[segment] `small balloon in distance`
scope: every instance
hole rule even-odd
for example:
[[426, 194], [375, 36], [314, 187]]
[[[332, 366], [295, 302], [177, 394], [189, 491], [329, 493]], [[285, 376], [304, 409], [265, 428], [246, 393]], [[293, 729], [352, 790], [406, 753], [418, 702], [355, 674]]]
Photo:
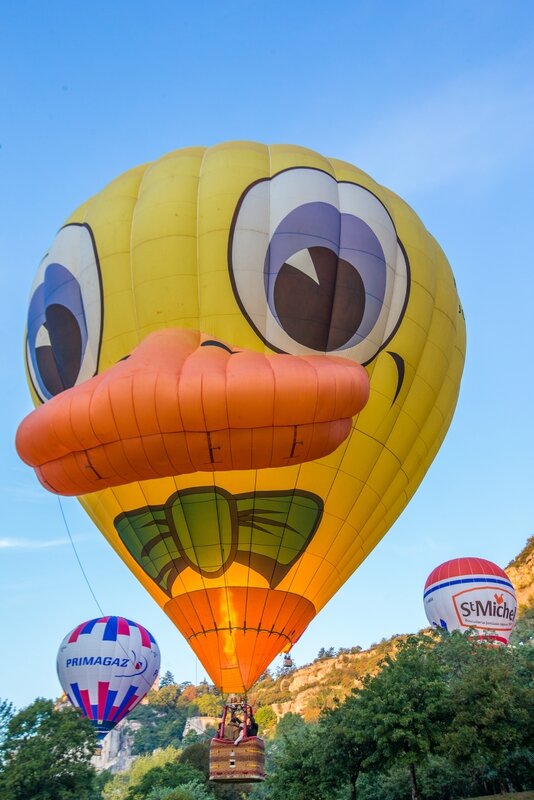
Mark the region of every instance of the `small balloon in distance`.
[[160, 667], [160, 651], [155, 639], [147, 629], [135, 622], [119, 616], [107, 616], [90, 620], [79, 625], [66, 635], [59, 648], [57, 659], [57, 670], [60, 683], [71, 704], [90, 720], [100, 740], [126, 716], [145, 697], [157, 678]]
[[450, 560], [436, 567], [427, 578], [424, 589], [424, 607], [427, 618], [431, 625], [449, 630], [474, 630], [479, 640], [501, 645], [507, 645], [516, 621], [517, 603], [514, 587], [507, 575], [499, 566], [490, 561], [479, 558], [464, 557]]

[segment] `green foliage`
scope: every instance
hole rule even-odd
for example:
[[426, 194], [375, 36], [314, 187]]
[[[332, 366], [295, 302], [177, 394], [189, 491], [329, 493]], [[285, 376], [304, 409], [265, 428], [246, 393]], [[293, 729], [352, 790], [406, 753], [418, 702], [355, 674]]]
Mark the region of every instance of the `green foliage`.
[[1, 745], [0, 797], [12, 800], [85, 800], [91, 799], [95, 773], [89, 762], [96, 744], [95, 734], [90, 722], [73, 709], [67, 708], [61, 711], [54, 710], [52, 700], [37, 699], [34, 703], [10, 717], [6, 723], [4, 739]]
[[[222, 710], [222, 699], [213, 686], [204, 681], [197, 687], [188, 682], [177, 685], [171, 672], [166, 672], [160, 682], [160, 688], [156, 691], [152, 690], [148, 695], [148, 704], [136, 706], [128, 718], [142, 723], [142, 727], [134, 733], [134, 741], [132, 751], [134, 755], [152, 752], [158, 748], [164, 748], [175, 745], [181, 741], [186, 722], [189, 717], [197, 715], [219, 717]], [[193, 735], [188, 737], [188, 742], [194, 741]]]
[[151, 697], [151, 702], [152, 702], [159, 706], [173, 708], [177, 707], [182, 694], [182, 689], [174, 683], [170, 683], [168, 684], [163, 684], [156, 694], [157, 695]]
[[107, 784], [113, 780], [113, 774], [106, 770], [102, 770], [101, 772], [97, 772], [94, 782], [92, 800], [101, 800], [104, 788]]
[[5, 699], [0, 699], [0, 746], [3, 741], [6, 733], [8, 725], [14, 714], [15, 710], [13, 704], [9, 701]]
[[366, 738], [372, 752], [367, 759], [368, 766], [381, 767], [404, 766], [410, 771], [414, 799], [419, 796], [416, 776], [417, 766], [438, 746], [443, 726], [447, 719], [445, 696], [444, 666], [432, 654], [433, 637], [424, 634], [417, 637], [410, 637], [400, 647], [394, 660], [388, 655], [380, 672], [375, 676], [364, 679], [364, 688], [358, 700], [360, 706], [358, 714], [366, 733]]
[[182, 739], [182, 744], [187, 747], [192, 745], [198, 742], [202, 737], [194, 730], [189, 730], [186, 735]]
[[267, 705], [258, 708], [254, 715], [259, 727], [259, 736], [270, 735], [276, 726], [277, 720], [277, 716], [271, 707]]
[[297, 736], [305, 727], [305, 723], [302, 717], [298, 714], [288, 712], [279, 720], [276, 730], [276, 738], [279, 739], [283, 737], [292, 737]]
[[511, 648], [486, 647], [470, 642], [467, 649], [468, 657], [459, 669], [449, 676], [449, 707], [451, 719], [443, 738], [443, 747], [453, 762], [462, 765], [468, 764], [481, 773], [493, 772], [501, 790], [505, 790], [516, 781], [515, 769], [509, 764], [515, 753], [531, 746], [534, 741], [534, 691], [523, 668], [528, 664], [522, 654], [515, 654]]
[[167, 670], [161, 677], [159, 683], [159, 687], [160, 689], [164, 687], [172, 685], [176, 685], [173, 673]]
[[102, 792], [102, 796], [103, 800], [126, 800], [129, 790], [138, 785], [146, 773], [153, 769], [176, 761], [180, 754], [176, 748], [172, 747], [164, 748], [148, 755], [139, 756], [128, 770], [116, 774], [105, 786]]
[[528, 564], [528, 560], [531, 553], [534, 548], [534, 535], [527, 540], [524, 548], [521, 552], [507, 567], [514, 567], [519, 568]]
[[191, 766], [203, 775], [207, 781], [209, 772], [209, 755], [210, 743], [206, 741], [198, 741], [184, 748], [180, 756], [180, 763]]
[[318, 756], [321, 769], [323, 786], [330, 791], [347, 784], [351, 798], [355, 800], [357, 793], [356, 784], [364, 763], [370, 759], [374, 751], [370, 737], [365, 733], [366, 711], [361, 701], [361, 695], [353, 695], [342, 705], [338, 704], [335, 708], [326, 710], [322, 713], [319, 723], [321, 746]]
[[534, 645], [534, 605], [523, 612], [518, 619], [510, 637], [510, 643], [512, 646], [527, 645]]
[[161, 766], [154, 767], [144, 774], [136, 784], [130, 787], [126, 796], [126, 800], [144, 800], [155, 789], [171, 788], [172, 789], [191, 782], [203, 784], [204, 780], [204, 776], [199, 771], [189, 764], [181, 763], [177, 761], [173, 761]]
[[127, 772], [116, 775], [105, 787], [102, 794], [103, 800], [213, 800], [213, 795], [208, 791], [206, 784], [208, 764], [206, 755], [205, 769], [195, 766], [193, 758], [183, 758], [187, 750], [182, 753], [174, 748], [169, 748], [151, 755], [138, 758]]
[[327, 648], [321, 647], [318, 653], [316, 660], [330, 659], [335, 657], [335, 648], [333, 647]]
[[223, 703], [221, 697], [210, 693], [205, 693], [196, 699], [196, 704], [198, 708], [199, 714], [203, 716], [220, 717], [222, 713]]
[[500, 648], [482, 645], [467, 634], [439, 632], [423, 633], [400, 642], [395, 658], [387, 655], [378, 674], [365, 678], [361, 689], [322, 713], [316, 726], [289, 718], [281, 720], [272, 747], [272, 768], [265, 786], [253, 789], [250, 800], [313, 800], [318, 797], [334, 800], [408, 800], [422, 797], [426, 800], [448, 800], [498, 792], [528, 790], [534, 787], [534, 647]]
[[130, 714], [129, 719], [138, 721], [142, 723], [142, 727], [134, 733], [132, 752], [135, 755], [152, 752], [158, 748], [165, 748], [177, 745], [181, 740], [188, 713], [186, 709], [169, 705], [162, 705], [150, 704], [148, 705], [140, 705]]
[[317, 726], [306, 725], [301, 728], [295, 727], [290, 734], [283, 736], [276, 751], [274, 772], [267, 779], [267, 796], [272, 800], [323, 800], [327, 796], [323, 790], [320, 758], [318, 757], [321, 750], [322, 744]]
[[191, 781], [174, 788], [164, 787], [159, 787], [154, 789], [146, 796], [146, 800], [213, 800], [213, 795], [208, 792], [203, 784], [196, 781]]

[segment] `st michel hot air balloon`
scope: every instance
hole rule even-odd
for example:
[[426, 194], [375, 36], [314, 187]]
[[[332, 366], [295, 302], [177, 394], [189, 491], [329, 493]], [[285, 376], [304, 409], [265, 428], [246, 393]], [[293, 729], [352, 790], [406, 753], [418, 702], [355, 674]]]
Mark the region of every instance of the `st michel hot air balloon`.
[[125, 717], [145, 696], [156, 680], [160, 666], [160, 652], [154, 637], [147, 629], [135, 622], [122, 617], [106, 616], [81, 623], [65, 636], [59, 648], [57, 659], [58, 678], [66, 695], [73, 706], [80, 709], [83, 715], [89, 719], [96, 731], [99, 741]]
[[236, 142], [180, 150], [121, 175], [72, 214], [58, 232], [37, 271], [29, 305], [26, 344], [27, 374], [36, 409], [22, 422], [17, 435], [18, 454], [34, 468], [45, 489], [77, 497], [113, 547], [186, 638], [221, 691], [244, 693], [279, 652], [291, 648], [318, 612], [374, 548], [406, 506], [438, 451], [455, 410], [464, 358], [465, 324], [453, 276], [441, 249], [408, 205], [354, 166], [296, 146]]
[[463, 557], [450, 560], [439, 565], [429, 574], [424, 589], [424, 605], [427, 618], [431, 625], [449, 630], [473, 631], [479, 640], [500, 645], [507, 645], [516, 622], [517, 602], [514, 587], [504, 570], [492, 562], [483, 558]]

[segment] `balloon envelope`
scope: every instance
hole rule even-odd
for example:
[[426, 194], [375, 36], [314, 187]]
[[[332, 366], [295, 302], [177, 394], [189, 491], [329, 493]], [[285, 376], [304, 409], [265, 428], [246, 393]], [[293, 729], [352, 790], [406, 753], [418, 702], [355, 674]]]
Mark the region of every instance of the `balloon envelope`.
[[92, 723], [100, 739], [132, 710], [149, 691], [157, 677], [160, 665], [160, 651], [151, 633], [143, 626], [122, 617], [109, 616], [91, 620], [80, 624], [65, 637], [60, 646], [57, 658], [57, 671], [60, 682], [71, 704], [80, 710]]
[[231, 142], [216, 146], [185, 148], [123, 174], [75, 211], [60, 230], [37, 271], [29, 305], [26, 344], [26, 370], [37, 409], [20, 425], [16, 447], [48, 490], [76, 496], [120, 556], [187, 639], [216, 685], [227, 693], [248, 689], [280, 651], [290, 649], [318, 612], [385, 535], [416, 490], [445, 436], [456, 405], [465, 352], [465, 323], [453, 276], [444, 254], [413, 211], [402, 200], [354, 166], [296, 146]]
[[477, 634], [478, 639], [499, 644], [508, 644], [509, 638], [515, 624], [517, 611], [517, 602], [514, 588], [506, 573], [498, 566], [492, 562], [481, 558], [458, 558], [443, 563], [433, 570], [426, 581], [424, 589], [424, 606], [428, 620], [433, 626], [453, 630], [464, 630], [473, 629]]

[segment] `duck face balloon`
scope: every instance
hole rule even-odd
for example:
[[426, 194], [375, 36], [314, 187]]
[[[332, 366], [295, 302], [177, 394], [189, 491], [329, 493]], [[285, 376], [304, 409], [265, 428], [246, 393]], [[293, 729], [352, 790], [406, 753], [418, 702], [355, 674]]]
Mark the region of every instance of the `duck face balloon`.
[[123, 174], [78, 209], [61, 228], [37, 272], [29, 305], [26, 347], [27, 373], [37, 409], [22, 422], [17, 435], [18, 451], [50, 492], [76, 496], [116, 551], [185, 636], [214, 681], [223, 691], [246, 692], [278, 652], [289, 649], [321, 608], [367, 556], [402, 511], [423, 478], [448, 429], [457, 400], [465, 350], [465, 325], [452, 273], [443, 252], [405, 202], [353, 166], [295, 146], [267, 146], [247, 142], [180, 150]]

